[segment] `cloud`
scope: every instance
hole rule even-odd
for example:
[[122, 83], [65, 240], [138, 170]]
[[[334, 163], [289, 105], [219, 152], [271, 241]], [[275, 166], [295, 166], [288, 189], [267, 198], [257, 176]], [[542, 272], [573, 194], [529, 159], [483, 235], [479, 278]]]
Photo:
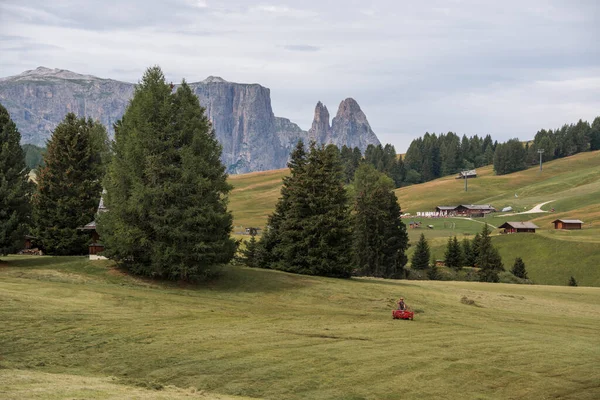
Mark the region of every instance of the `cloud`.
[[535, 134], [536, 129], [593, 118], [600, 108], [600, 47], [597, 43], [600, 7], [593, 0], [542, 0], [493, 2], [432, 0], [427, 3], [382, 0], [368, 5], [362, 0], [265, 1], [252, 4], [245, 0], [169, 0], [150, 2], [143, 0], [87, 0], [84, 7], [75, 0], [52, 2], [44, 0], [4, 0], [0, 2], [0, 49], [10, 49], [10, 57], [0, 58], [0, 69], [5, 77], [42, 65], [136, 83], [147, 66], [159, 64], [170, 81], [200, 81], [210, 75], [224, 76], [231, 81], [259, 83], [270, 88], [275, 115], [287, 117], [306, 129], [310, 126], [316, 102], [319, 98], [333, 110], [346, 96], [356, 98], [382, 142], [391, 142], [399, 150], [406, 149], [411, 139], [427, 131], [490, 134], [498, 140]]
[[308, 45], [287, 45], [283, 47], [287, 50], [294, 51], [306, 52], [310, 52], [319, 51], [320, 47]]

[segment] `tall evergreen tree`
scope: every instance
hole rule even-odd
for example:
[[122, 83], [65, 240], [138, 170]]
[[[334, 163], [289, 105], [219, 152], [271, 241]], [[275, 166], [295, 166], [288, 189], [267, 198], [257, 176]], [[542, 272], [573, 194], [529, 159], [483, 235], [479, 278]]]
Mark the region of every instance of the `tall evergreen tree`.
[[472, 248], [472, 241], [467, 238], [464, 238], [462, 244], [462, 252], [464, 260], [463, 261], [464, 265], [467, 265], [473, 267], [475, 264], [476, 260], [476, 256]]
[[257, 267], [257, 252], [258, 242], [257, 242], [254, 234], [251, 235], [251, 239], [247, 242], [245, 247], [242, 251], [243, 261], [246, 266], [251, 267]]
[[281, 240], [281, 229], [283, 221], [289, 215], [290, 205], [290, 197], [295, 190], [300, 186], [299, 183], [305, 179], [305, 169], [307, 161], [307, 156], [303, 141], [299, 140], [291, 154], [290, 159], [287, 165], [290, 170], [290, 175], [283, 178], [280, 193], [281, 196], [275, 206], [274, 212], [268, 216], [267, 224], [267, 228], [257, 245], [256, 256], [256, 265], [263, 268], [277, 268], [276, 262], [283, 256], [280, 246]]
[[411, 261], [411, 268], [419, 270], [424, 270], [429, 267], [430, 253], [430, 247], [423, 233], [420, 238], [416, 245], [415, 250], [412, 256]]
[[[33, 214], [36, 234], [41, 242], [46, 253], [57, 255], [74, 255], [86, 253], [89, 237], [76, 229], [94, 220], [102, 189], [103, 167], [101, 153], [106, 150], [98, 144], [106, 142], [106, 130], [100, 124], [89, 119], [79, 118], [70, 112], [55, 129], [47, 147], [47, 151], [44, 157], [44, 166], [39, 172], [37, 190], [33, 199]], [[94, 138], [95, 134], [102, 137]]]
[[20, 145], [21, 136], [14, 123], [11, 119], [7, 110], [0, 103], [0, 256], [15, 252], [23, 246], [23, 236], [27, 231], [30, 220], [30, 206], [32, 187], [28, 180], [28, 170], [26, 166], [24, 153]]
[[526, 270], [525, 265], [521, 257], [517, 257], [515, 260], [511, 273], [517, 277], [523, 279], [528, 279], [528, 276]]
[[578, 286], [578, 284], [575, 278], [573, 277], [575, 276], [571, 276], [568, 283], [569, 286]]
[[292, 178], [288, 182], [293, 184], [282, 189], [282, 197], [276, 207], [276, 218], [270, 217], [270, 223], [275, 222], [275, 226], [270, 226], [271, 235], [270, 240], [273, 245], [268, 256], [272, 259], [271, 267], [285, 271], [303, 274], [339, 277], [349, 277], [352, 269], [351, 258], [351, 225], [347, 194], [343, 184], [343, 174], [338, 152], [329, 147], [318, 147], [312, 142], [309, 153], [305, 159], [292, 157], [293, 162], [300, 161], [299, 169], [292, 168]]
[[459, 270], [462, 268], [464, 260], [463, 253], [459, 242], [456, 236], [448, 239], [447, 247], [445, 253], [445, 260], [446, 266], [455, 270]]
[[184, 80], [174, 94], [159, 66], [148, 69], [138, 85], [122, 119], [116, 124], [114, 154], [105, 179], [106, 193], [105, 203], [109, 211], [99, 217], [98, 228], [105, 245], [105, 254], [133, 273], [170, 279], [193, 280], [214, 274], [218, 266], [231, 261], [237, 246], [230, 236], [233, 215], [227, 210], [228, 194], [231, 188], [226, 179], [225, 168], [220, 161], [221, 147], [199, 101]]
[[491, 244], [490, 230], [488, 224], [485, 224], [482, 230], [478, 247], [478, 254], [476, 264], [480, 268], [479, 275], [481, 281], [486, 282], [498, 282], [499, 278], [498, 273], [505, 270], [499, 253], [497, 249]]
[[405, 253], [408, 247], [408, 238], [406, 227], [400, 218], [401, 213], [397, 198], [393, 191], [394, 183], [389, 177], [375, 170], [373, 166], [363, 163], [358, 169], [355, 176], [354, 187], [356, 194], [354, 201], [354, 250], [357, 266], [361, 274], [387, 278], [399, 278], [403, 276], [404, 267], [407, 261]]

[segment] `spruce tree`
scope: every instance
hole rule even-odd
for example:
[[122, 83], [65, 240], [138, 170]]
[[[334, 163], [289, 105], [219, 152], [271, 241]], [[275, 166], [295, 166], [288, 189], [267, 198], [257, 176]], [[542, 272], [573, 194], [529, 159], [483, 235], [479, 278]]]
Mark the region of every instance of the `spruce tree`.
[[462, 242], [462, 247], [463, 261], [464, 265], [470, 266], [474, 266], [475, 262], [475, 259], [472, 248], [472, 241], [467, 238], [465, 238]]
[[334, 151], [332, 147], [318, 147], [312, 142], [309, 154], [305, 155], [297, 147], [291, 163], [292, 174], [288, 180], [284, 180], [281, 198], [276, 207], [275, 213], [269, 218], [269, 236], [261, 241], [261, 262], [266, 259], [270, 261], [270, 267], [294, 273], [340, 277], [349, 277], [352, 270], [351, 243], [351, 225], [347, 194], [343, 184], [343, 174], [338, 150]]
[[28, 169], [25, 163], [25, 156], [20, 144], [21, 136], [14, 123], [11, 119], [7, 110], [0, 103], [0, 256], [15, 252], [23, 246], [24, 235], [27, 231], [30, 220], [30, 206], [32, 187], [28, 180]]
[[525, 265], [521, 257], [517, 257], [515, 260], [511, 273], [515, 276], [522, 279], [528, 279], [528, 276], [526, 270]]
[[450, 238], [449, 237], [445, 254], [445, 260], [446, 266], [453, 269], [457, 271], [461, 269], [463, 265], [463, 259], [464, 261], [462, 250], [456, 236], [454, 238]]
[[408, 237], [405, 226], [400, 217], [401, 213], [397, 198], [393, 190], [395, 186], [393, 180], [384, 174], [377, 171], [372, 165], [362, 164], [355, 173], [354, 188], [356, 195], [354, 201], [354, 252], [357, 266], [360, 273], [364, 275], [388, 278], [402, 278], [407, 258], [405, 254], [408, 247]]
[[136, 90], [122, 118], [115, 126], [114, 154], [105, 179], [105, 203], [109, 211], [101, 215], [98, 221], [98, 229], [105, 246], [105, 254], [134, 274], [170, 279], [192, 280], [202, 278], [216, 273], [219, 265], [229, 262], [235, 254], [236, 244], [229, 236], [232, 228], [232, 215], [227, 209], [227, 195], [231, 188], [226, 179], [225, 168], [220, 161], [221, 149], [210, 123], [192, 90], [184, 81], [174, 94], [159, 67], [148, 68]]
[[33, 200], [33, 214], [36, 234], [46, 253], [54, 255], [78, 255], [87, 253], [88, 235], [79, 231], [78, 228], [94, 220], [102, 190], [103, 167], [101, 153], [106, 150], [100, 143], [106, 144], [106, 130], [100, 124], [89, 119], [79, 118], [70, 112], [55, 129], [49, 142], [44, 157], [44, 167], [39, 170], [37, 190]]
[[473, 267], [477, 267], [477, 260], [479, 256], [479, 253], [481, 241], [481, 236], [479, 232], [474, 236], [474, 237], [471, 243], [470, 249], [471, 251], [470, 261], [471, 261], [470, 265]]
[[498, 273], [505, 270], [500, 256], [497, 249], [492, 244], [488, 224], [485, 224], [481, 233], [476, 264], [480, 269], [479, 273], [480, 281], [487, 282], [499, 282], [499, 278]]
[[571, 276], [568, 283], [569, 286], [578, 286], [578, 284], [574, 277], [575, 276]]
[[257, 246], [258, 242], [256, 240], [255, 235], [251, 235], [250, 240], [246, 244], [245, 249], [242, 250], [242, 260], [245, 265], [249, 267], [257, 267]]
[[267, 224], [267, 228], [257, 245], [256, 254], [256, 263], [258, 267], [267, 268], [277, 268], [276, 262], [284, 256], [279, 245], [281, 241], [281, 227], [283, 220], [289, 215], [290, 203], [289, 198], [292, 193], [297, 187], [300, 181], [304, 179], [305, 166], [307, 161], [307, 156], [303, 141], [299, 140], [291, 154], [290, 159], [287, 165], [290, 170], [290, 175], [282, 178], [282, 187], [280, 191], [281, 196], [276, 204], [274, 212], [268, 216]]
[[411, 259], [411, 268], [419, 270], [424, 270], [429, 267], [430, 251], [429, 245], [423, 233], [420, 238], [416, 245], [415, 250]]

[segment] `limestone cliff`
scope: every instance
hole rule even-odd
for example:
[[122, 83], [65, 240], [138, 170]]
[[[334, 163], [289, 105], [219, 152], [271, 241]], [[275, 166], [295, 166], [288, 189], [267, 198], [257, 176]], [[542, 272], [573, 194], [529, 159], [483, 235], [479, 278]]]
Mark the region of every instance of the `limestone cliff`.
[[[352, 99], [344, 99], [330, 127], [328, 110], [320, 101], [316, 106], [314, 121], [308, 133], [288, 119], [275, 117], [272, 109], [269, 89], [257, 84], [244, 84], [229, 82], [219, 77], [210, 76], [202, 82], [189, 83], [212, 123], [217, 137], [223, 147], [222, 160], [230, 173], [240, 173], [281, 168], [285, 167], [289, 154], [299, 139], [303, 139], [307, 144], [311, 138], [320, 143], [357, 146], [364, 152], [367, 145], [379, 143], [358, 104]], [[0, 79], [0, 102], [7, 108], [22, 134], [22, 142], [44, 146], [56, 126], [69, 111], [81, 116], [88, 116], [100, 121], [107, 127], [111, 136], [113, 132], [112, 126], [122, 115], [133, 93], [134, 84], [79, 74], [70, 71], [40, 67], [15, 76]]]

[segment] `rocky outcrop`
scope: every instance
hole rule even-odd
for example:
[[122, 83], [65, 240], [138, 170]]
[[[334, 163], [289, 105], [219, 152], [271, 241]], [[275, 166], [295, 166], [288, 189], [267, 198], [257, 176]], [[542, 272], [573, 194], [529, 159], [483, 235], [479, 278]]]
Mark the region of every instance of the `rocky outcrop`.
[[67, 113], [72, 112], [81, 116], [88, 116], [101, 122], [112, 132], [112, 124], [121, 117], [127, 104], [133, 93], [133, 84], [78, 74], [65, 70], [40, 67], [35, 70], [27, 71], [17, 76], [0, 79], [0, 102], [8, 109], [22, 136], [22, 142], [43, 146], [50, 137], [54, 129]]
[[[320, 143], [359, 147], [363, 152], [369, 144], [380, 144], [358, 105], [353, 99], [344, 99], [330, 127], [328, 110], [320, 101], [316, 106], [313, 124], [309, 131], [303, 131], [299, 126], [287, 119], [273, 116], [269, 89], [257, 84], [241, 84], [227, 81], [219, 77], [211, 76], [203, 81], [189, 84], [199, 99], [213, 125], [216, 136], [223, 147], [222, 160], [230, 173], [240, 173], [281, 168], [285, 167], [289, 154], [300, 138], [307, 142], [312, 139]], [[40, 67], [16, 76], [0, 79], [0, 102], [8, 109], [22, 136], [22, 142], [44, 146], [56, 126], [69, 111], [98, 120], [107, 127], [112, 137], [113, 123], [120, 119], [133, 93], [134, 84], [84, 75], [64, 70]]]
[[334, 144], [340, 147], [345, 145], [351, 148], [358, 147], [363, 153], [369, 144], [377, 145], [381, 144], [371, 128], [365, 115], [356, 101], [350, 97], [341, 102], [336, 115], [333, 119], [331, 126], [329, 124], [329, 113], [326, 107], [319, 101], [316, 106], [314, 118], [311, 129], [309, 131], [309, 137], [319, 143], [330, 144]]

